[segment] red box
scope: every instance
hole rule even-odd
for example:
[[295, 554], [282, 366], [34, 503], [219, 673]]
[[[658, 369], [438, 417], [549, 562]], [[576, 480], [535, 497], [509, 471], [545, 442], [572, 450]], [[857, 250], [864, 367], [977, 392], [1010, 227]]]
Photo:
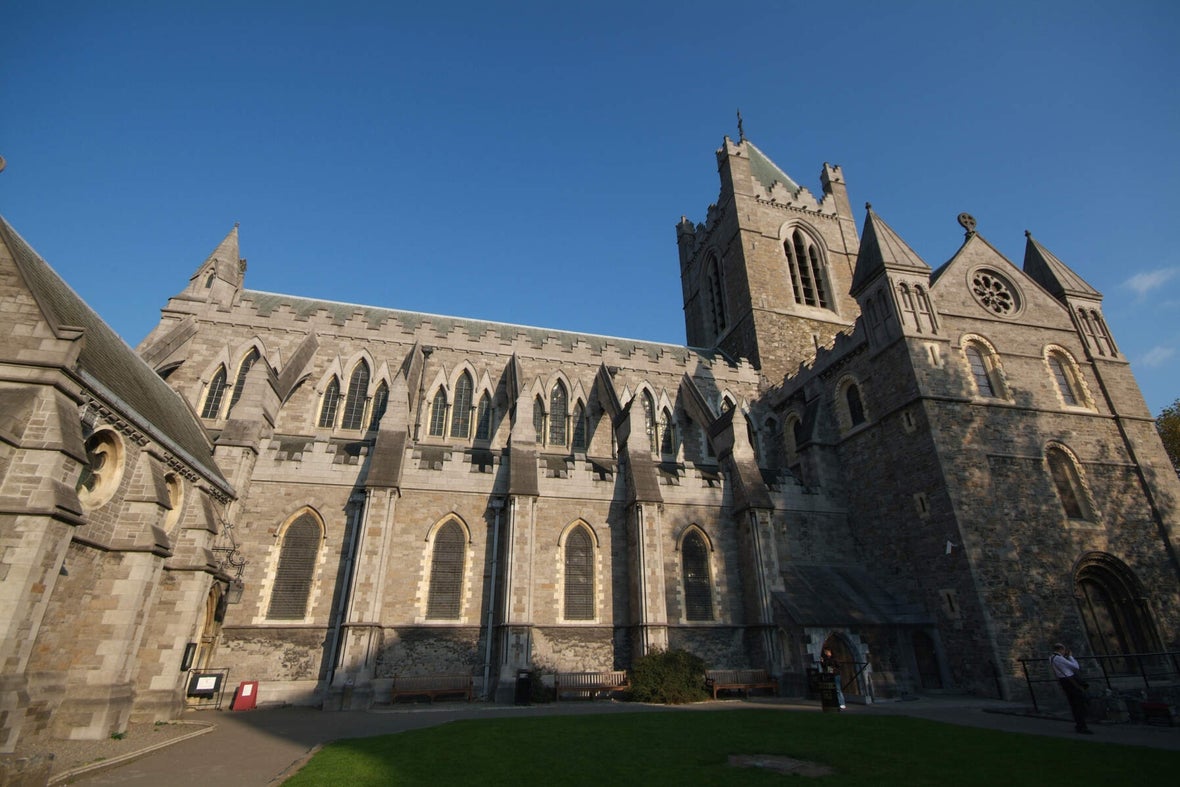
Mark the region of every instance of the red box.
[[231, 706], [231, 711], [238, 711], [251, 710], [256, 708], [258, 689], [258, 681], [243, 681], [239, 685], [235, 693]]

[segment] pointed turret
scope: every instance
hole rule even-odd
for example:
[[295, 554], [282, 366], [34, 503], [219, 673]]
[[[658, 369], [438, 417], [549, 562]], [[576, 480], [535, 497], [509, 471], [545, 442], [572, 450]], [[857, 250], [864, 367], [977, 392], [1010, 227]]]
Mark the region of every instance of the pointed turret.
[[1033, 238], [1030, 232], [1026, 231], [1026, 246], [1023, 266], [1024, 272], [1063, 303], [1068, 303], [1068, 297], [1078, 297], [1101, 301], [1102, 295], [1065, 264]]
[[907, 243], [872, 210], [871, 204], [866, 203], [866, 215], [850, 293], [855, 297], [879, 276], [887, 270], [928, 277], [932, 270]]
[[932, 270], [903, 239], [866, 204], [866, 215], [850, 293], [857, 299], [870, 341], [874, 346], [883, 347], [900, 334], [932, 334], [937, 332], [937, 322], [928, 292]]
[[198, 268], [191, 278], [184, 292], [177, 296], [179, 299], [205, 301], [228, 307], [242, 287], [246, 268], [246, 260], [239, 256], [238, 226], [236, 223], [218, 246]]

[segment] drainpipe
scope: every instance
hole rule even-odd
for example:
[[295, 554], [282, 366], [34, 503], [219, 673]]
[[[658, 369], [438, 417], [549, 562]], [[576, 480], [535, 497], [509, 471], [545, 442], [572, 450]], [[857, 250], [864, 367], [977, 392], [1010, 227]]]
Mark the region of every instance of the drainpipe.
[[486, 702], [491, 697], [490, 684], [490, 674], [493, 651], [493, 632], [498, 559], [498, 543], [500, 516], [505, 500], [501, 497], [495, 496], [490, 499], [490, 505], [494, 512], [493, 541], [493, 548], [487, 618], [486, 634], [485, 661], [483, 677], [483, 698]]

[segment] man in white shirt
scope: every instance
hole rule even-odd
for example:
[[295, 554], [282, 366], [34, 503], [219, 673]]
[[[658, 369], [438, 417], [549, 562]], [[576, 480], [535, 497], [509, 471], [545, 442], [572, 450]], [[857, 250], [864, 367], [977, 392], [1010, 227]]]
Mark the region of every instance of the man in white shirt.
[[1078, 676], [1079, 665], [1069, 649], [1063, 644], [1059, 643], [1054, 646], [1054, 655], [1050, 657], [1050, 664], [1054, 675], [1058, 680], [1068, 700], [1075, 723], [1075, 730], [1081, 734], [1093, 734], [1086, 723], [1086, 712], [1087, 700], [1085, 691], [1086, 685]]

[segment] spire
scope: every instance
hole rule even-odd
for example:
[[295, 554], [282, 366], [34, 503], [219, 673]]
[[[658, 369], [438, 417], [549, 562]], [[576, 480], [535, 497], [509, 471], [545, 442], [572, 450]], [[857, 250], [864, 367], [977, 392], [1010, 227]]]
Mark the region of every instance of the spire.
[[1022, 270], [1060, 301], [1065, 302], [1068, 297], [1080, 297], [1101, 300], [1102, 295], [1032, 237], [1031, 233], [1026, 231], [1026, 247]]
[[928, 276], [931, 268], [873, 211], [870, 203], [866, 203], [866, 215], [850, 293], [855, 297], [873, 280], [887, 269]]
[[239, 251], [238, 222], [233, 227], [217, 247], [198, 269], [194, 278], [203, 278], [212, 273], [218, 278], [231, 283], [236, 287], [240, 286], [245, 267], [245, 260], [240, 258]]
[[795, 182], [765, 154], [751, 142], [743, 137], [742, 141], [748, 152], [750, 164], [750, 173], [769, 191], [776, 181], [787, 187], [792, 194], [797, 193], [801, 187]]

